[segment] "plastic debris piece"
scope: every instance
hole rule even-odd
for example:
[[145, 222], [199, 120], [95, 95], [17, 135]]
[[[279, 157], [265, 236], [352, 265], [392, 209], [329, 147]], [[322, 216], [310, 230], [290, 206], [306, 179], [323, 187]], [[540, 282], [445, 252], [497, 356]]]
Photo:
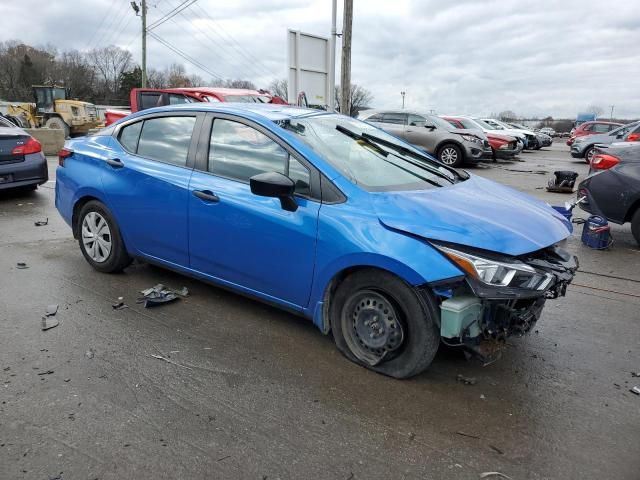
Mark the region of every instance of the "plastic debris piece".
[[38, 221], [34, 222], [34, 225], [37, 226], [44, 226], [48, 225], [48, 217], [43, 221]]
[[54, 317], [52, 316], [43, 316], [42, 318], [42, 322], [41, 327], [42, 331], [45, 331], [55, 327], [59, 325], [59, 321]]
[[95, 354], [95, 352], [91, 348], [85, 352], [85, 356], [90, 359], [94, 358]]
[[631, 392], [637, 395], [640, 395], [640, 388], [639, 386], [635, 386], [629, 390], [631, 391]]
[[634, 377], [640, 377], [640, 372], [631, 372], [631, 376]]
[[190, 293], [187, 287], [183, 287], [181, 290], [173, 292], [180, 296], [185, 297], [189, 296]]
[[493, 477], [498, 477], [507, 479], [511, 480], [511, 477], [508, 476], [500, 472], [484, 472], [480, 474], [480, 479], [488, 478]]
[[47, 317], [56, 315], [58, 309], [58, 305], [56, 304], [52, 304], [47, 306], [45, 314]]
[[497, 447], [493, 445], [489, 444], [489, 447], [496, 452], [501, 455], [505, 454], [504, 453], [502, 450]]
[[123, 301], [123, 297], [118, 297], [117, 302], [116, 302], [112, 304], [112, 308], [115, 310], [120, 310], [129, 307]]
[[42, 376], [43, 375], [49, 375], [54, 373], [54, 371], [52, 370], [46, 370], [48, 371], [40, 372], [36, 375]]
[[476, 383], [476, 378], [474, 377], [466, 377], [460, 374], [458, 374], [456, 378], [458, 382], [464, 383], [466, 385], [475, 385]]
[[[158, 305], [171, 302], [177, 300], [179, 293], [176, 292], [166, 287], [162, 284], [158, 284], [153, 287], [140, 291], [142, 295], [137, 301], [139, 303], [144, 303], [144, 307], [147, 308], [153, 307]], [[188, 290], [184, 287], [182, 291], [186, 291], [186, 295], [181, 295], [184, 296], [188, 295]]]
[[27, 269], [30, 267], [24, 262], [17, 262], [16, 268], [19, 269]]
[[456, 434], [459, 435], [475, 439], [480, 439], [480, 437], [475, 435], [469, 434], [466, 433], [461, 431], [457, 431]]

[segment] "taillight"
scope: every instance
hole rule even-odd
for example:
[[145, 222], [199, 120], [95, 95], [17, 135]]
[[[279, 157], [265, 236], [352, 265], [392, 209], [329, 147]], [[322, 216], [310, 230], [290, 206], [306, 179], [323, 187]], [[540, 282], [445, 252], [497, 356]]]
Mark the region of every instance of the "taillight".
[[595, 169], [605, 170], [617, 165], [620, 161], [618, 158], [612, 155], [604, 154], [595, 154], [591, 161], [591, 167]]
[[66, 158], [70, 157], [73, 153], [73, 150], [68, 149], [66, 148], [62, 148], [58, 153], [58, 158], [59, 166], [60, 166], [64, 167], [64, 163]]
[[640, 141], [640, 133], [632, 133], [627, 136], [626, 141], [631, 142], [633, 142]]
[[41, 143], [32, 137], [30, 137], [25, 144], [17, 146], [12, 149], [12, 155], [23, 155], [37, 153], [42, 151]]

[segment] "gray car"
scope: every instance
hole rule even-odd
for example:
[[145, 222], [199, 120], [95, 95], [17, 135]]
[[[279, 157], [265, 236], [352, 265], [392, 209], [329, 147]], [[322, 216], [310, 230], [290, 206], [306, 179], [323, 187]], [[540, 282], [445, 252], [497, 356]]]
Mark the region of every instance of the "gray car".
[[437, 116], [404, 110], [396, 111], [367, 110], [360, 113], [358, 118], [374, 125], [423, 149], [434, 156], [443, 163], [450, 166], [459, 166], [466, 162], [477, 162], [482, 159], [490, 159], [492, 155], [492, 150], [484, 132], [477, 130], [457, 129], [448, 122]]
[[607, 133], [589, 135], [577, 137], [571, 147], [571, 155], [575, 158], [584, 158], [589, 164], [593, 156], [596, 144], [607, 145], [616, 142], [625, 141], [630, 134], [640, 134], [640, 122], [634, 122], [617, 128]]
[[3, 117], [0, 117], [0, 190], [19, 188], [24, 189], [34, 189], [48, 180], [48, 173], [46, 160], [39, 142], [32, 137], [25, 131]]

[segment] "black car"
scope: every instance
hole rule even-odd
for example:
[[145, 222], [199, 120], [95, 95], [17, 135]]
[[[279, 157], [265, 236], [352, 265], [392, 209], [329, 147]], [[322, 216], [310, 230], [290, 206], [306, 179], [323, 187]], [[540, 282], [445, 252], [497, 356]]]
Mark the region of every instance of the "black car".
[[640, 143], [634, 142], [599, 146], [594, 154], [591, 163], [590, 175], [578, 186], [578, 198], [585, 196], [586, 200], [580, 203], [581, 208], [590, 213], [604, 216], [608, 221], [619, 224], [630, 222], [633, 236], [640, 246]]
[[41, 144], [24, 130], [18, 127], [4, 117], [0, 117], [0, 190], [19, 188], [24, 189], [36, 189], [40, 185], [48, 181], [48, 172], [46, 159], [42, 151]]

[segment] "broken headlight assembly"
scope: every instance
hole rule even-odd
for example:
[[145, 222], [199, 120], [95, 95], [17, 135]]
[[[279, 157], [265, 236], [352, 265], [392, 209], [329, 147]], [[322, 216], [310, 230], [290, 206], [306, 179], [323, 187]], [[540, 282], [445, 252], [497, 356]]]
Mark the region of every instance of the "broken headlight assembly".
[[539, 296], [543, 294], [545, 290], [551, 286], [554, 280], [554, 274], [538, 270], [527, 264], [516, 259], [503, 259], [491, 258], [446, 246], [434, 244], [435, 247], [467, 274], [470, 285], [478, 296], [497, 296], [502, 297]]

